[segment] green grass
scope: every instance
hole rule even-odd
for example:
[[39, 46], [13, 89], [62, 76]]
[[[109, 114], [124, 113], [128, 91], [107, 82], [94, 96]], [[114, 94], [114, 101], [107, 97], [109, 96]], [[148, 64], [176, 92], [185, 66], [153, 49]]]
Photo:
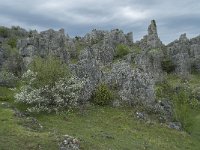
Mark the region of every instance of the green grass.
[[[32, 114], [42, 125], [45, 129], [37, 131], [32, 130], [23, 126], [24, 121], [14, 116], [14, 111], [10, 108], [4, 108], [1, 103], [5, 101], [0, 101], [0, 150], [36, 150], [40, 149], [45, 150], [58, 150], [57, 137], [67, 134], [78, 138], [81, 143], [81, 149], [86, 150], [142, 150], [146, 149], [151, 150], [198, 150], [200, 146], [200, 112], [194, 112], [194, 116], [196, 121], [190, 135], [186, 132], [182, 132], [167, 128], [165, 125], [161, 125], [155, 122], [150, 124], [137, 120], [134, 116], [132, 108], [119, 108], [103, 107], [91, 106], [86, 109], [82, 115], [77, 109], [73, 112], [64, 112], [60, 114]], [[8, 96], [12, 96], [14, 91], [1, 87], [0, 90], [1, 95]], [[16, 106], [20, 109], [24, 107], [19, 104], [15, 104], [11, 98], [9, 101], [11, 105]]]
[[26, 149], [36, 150], [40, 148], [38, 147], [43, 147], [43, 149], [47, 149], [50, 147], [52, 147], [52, 149], [56, 149], [57, 148], [55, 140], [48, 132], [39, 133], [30, 131], [25, 128], [21, 126], [20, 126], [18, 121], [13, 115], [13, 111], [9, 109], [0, 108], [0, 149], [3, 150], [28, 150]]
[[[132, 114], [132, 110], [130, 108], [124, 109], [105, 107], [92, 107], [86, 111], [85, 115], [80, 115], [79, 112], [63, 113], [61, 115], [51, 114], [48, 115], [46, 114], [35, 116], [44, 127], [44, 130], [39, 132], [29, 130], [22, 126], [21, 125], [20, 120], [13, 116], [13, 111], [9, 109], [0, 108], [0, 149], [11, 149], [15, 150], [38, 149], [39, 145], [44, 150], [50, 149], [55, 150], [59, 147], [57, 147], [56, 135], [58, 136], [68, 134], [78, 138], [81, 142], [81, 148], [85, 150], [104, 150], [108, 149], [119, 150], [140, 150], [144, 149], [161, 150], [169, 150], [167, 149], [180, 150], [189, 149], [193, 150], [198, 149], [199, 145], [198, 138], [196, 139], [184, 132], [180, 132], [170, 129], [158, 124], [145, 124], [144, 122], [140, 122], [135, 119]], [[196, 136], [199, 136], [200, 131]]]
[[80, 139], [82, 144], [82, 148], [88, 150], [98, 149], [100, 150], [109, 149], [118, 150], [125, 149], [130, 150], [137, 149], [154, 149], [152, 150], [171, 149], [175, 150], [178, 149], [198, 149], [198, 141], [193, 140], [188, 134], [184, 132], [180, 132], [173, 130], [167, 128], [158, 124], [151, 125], [143, 123], [138, 121], [133, 117], [132, 110], [128, 108], [126, 109], [122, 109], [106, 107], [95, 107], [87, 111], [87, 114], [83, 116], [77, 113], [63, 114], [59, 116], [55, 115], [51, 115], [47, 116], [45, 115], [37, 117], [43, 124], [45, 126], [51, 129], [55, 130], [60, 134], [65, 133], [76, 137]]

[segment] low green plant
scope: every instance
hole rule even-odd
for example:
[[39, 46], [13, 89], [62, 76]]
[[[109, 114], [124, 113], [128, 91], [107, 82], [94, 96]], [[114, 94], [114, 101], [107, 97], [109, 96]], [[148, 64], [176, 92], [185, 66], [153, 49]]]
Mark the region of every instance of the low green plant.
[[11, 48], [16, 48], [17, 42], [17, 38], [10, 38], [7, 42], [7, 44], [11, 46]]
[[0, 27], [0, 36], [6, 38], [9, 36], [9, 32], [7, 28], [3, 27]]
[[136, 54], [137, 54], [141, 53], [142, 49], [137, 45], [133, 44], [132, 46], [131, 44], [131, 50]]
[[102, 83], [98, 85], [97, 88], [92, 97], [92, 101], [93, 103], [101, 106], [108, 105], [114, 98], [114, 97], [113, 93], [105, 83]]
[[190, 105], [191, 100], [189, 96], [188, 92], [187, 92], [183, 89], [181, 89], [181, 90], [177, 92], [177, 93], [172, 96], [174, 109], [174, 115], [175, 119], [181, 122], [183, 127], [186, 131], [190, 131], [193, 125], [195, 120], [193, 119], [195, 119], [192, 114], [192, 110], [191, 103]]
[[164, 80], [162, 83], [157, 83], [155, 87], [155, 92], [157, 100], [158, 99], [160, 99], [164, 97], [168, 97], [171, 93], [172, 95], [172, 88], [168, 82]]
[[117, 44], [115, 57], [117, 58], [121, 58], [126, 55], [130, 52], [130, 50], [128, 46], [123, 44], [119, 44], [118, 46]]
[[163, 71], [167, 72], [168, 73], [174, 72], [175, 70], [176, 65], [175, 67], [175, 65], [170, 59], [166, 58], [161, 62], [161, 64]]
[[37, 80], [35, 81], [35, 85], [38, 86], [48, 85], [52, 85], [61, 78], [63, 78], [67, 76], [70, 76], [70, 73], [67, 66], [63, 63], [60, 59], [53, 56], [47, 56], [47, 58], [36, 57], [30, 65], [30, 70], [36, 73], [37, 75]]

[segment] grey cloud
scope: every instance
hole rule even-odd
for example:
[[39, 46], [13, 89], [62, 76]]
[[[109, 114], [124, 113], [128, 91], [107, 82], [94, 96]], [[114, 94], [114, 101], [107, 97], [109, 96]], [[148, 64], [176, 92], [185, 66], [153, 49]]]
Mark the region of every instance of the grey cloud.
[[[139, 40], [145, 33], [146, 35], [148, 25], [151, 19], [155, 19], [157, 22], [159, 37], [166, 43], [178, 38], [179, 34], [186, 32], [189, 36], [189, 37], [198, 35], [200, 32], [200, 8], [200, 2], [197, 0], [175, 0], [177, 1], [170, 0], [166, 1], [154, 0], [105, 0], [98, 1], [94, 0], [57, 0], [34, 0], [36, 1], [28, 0], [0, 0], [0, 25], [5, 25], [9, 26], [14, 25], [19, 25], [26, 28], [38, 27], [38, 30], [52, 28], [56, 29], [61, 28], [65, 28], [65, 31], [72, 36], [78, 35], [82, 35], [94, 28], [107, 30], [111, 30], [113, 28], [118, 28], [122, 29], [126, 32], [133, 31], [134, 35], [134, 39]], [[12, 24], [12, 20], [15, 24]]]

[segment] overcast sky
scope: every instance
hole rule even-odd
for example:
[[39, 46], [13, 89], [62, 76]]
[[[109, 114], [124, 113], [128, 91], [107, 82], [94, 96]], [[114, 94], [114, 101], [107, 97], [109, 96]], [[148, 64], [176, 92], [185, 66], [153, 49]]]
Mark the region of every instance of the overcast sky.
[[150, 20], [155, 19], [157, 23], [159, 37], [165, 44], [178, 38], [181, 33], [187, 33], [188, 37], [193, 37], [200, 34], [200, 0], [0, 0], [0, 25], [9, 26], [18, 25], [28, 30], [30, 29], [45, 30], [51, 28], [55, 29], [64, 28], [66, 33], [68, 33], [70, 36], [81, 35], [81, 36], [95, 28], [98, 29], [110, 30], [116, 28], [122, 29], [125, 32], [133, 31], [135, 41], [143, 37], [147, 32], [147, 28], [150, 22]]

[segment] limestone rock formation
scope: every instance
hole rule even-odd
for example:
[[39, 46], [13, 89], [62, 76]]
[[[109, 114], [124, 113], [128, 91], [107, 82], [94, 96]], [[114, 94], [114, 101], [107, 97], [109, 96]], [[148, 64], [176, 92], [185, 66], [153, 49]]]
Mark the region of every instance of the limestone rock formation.
[[59, 30], [60, 31], [55, 31], [51, 29], [50, 30], [44, 31], [39, 34], [36, 32], [32, 33], [29, 38], [19, 40], [17, 44], [17, 46], [19, 50], [20, 55], [24, 58], [24, 61], [27, 65], [32, 60], [33, 56], [37, 55], [38, 56], [44, 57], [50, 54], [53, 55], [57, 56], [61, 58], [66, 62], [70, 61], [69, 60], [69, 54], [67, 53], [65, 45], [66, 41], [67, 40], [63, 29]]
[[[122, 30], [116, 29], [110, 31], [94, 30], [82, 37], [71, 38], [65, 34], [63, 29], [56, 31], [52, 30], [52, 29], [38, 33], [37, 31], [28, 32], [20, 28], [14, 29], [16, 28], [11, 29], [12, 34], [20, 37], [17, 43], [17, 48], [19, 51], [19, 55], [23, 60], [22, 64], [26, 66], [31, 62], [34, 56], [38, 56], [45, 57], [50, 54], [60, 58], [69, 65], [71, 72], [80, 78], [87, 80], [81, 92], [81, 97], [80, 102], [84, 103], [90, 99], [98, 84], [102, 83], [107, 83], [110, 87], [110, 89], [114, 90], [117, 96], [116, 100], [120, 104], [125, 103], [133, 106], [139, 102], [148, 105], [155, 106], [155, 96], [154, 87], [155, 83], [162, 80], [167, 73], [163, 71], [162, 64], [163, 59], [167, 57], [172, 61], [175, 66], [175, 73], [183, 77], [187, 77], [193, 69], [200, 72], [200, 36], [189, 40], [186, 36], [186, 34], [181, 35], [179, 39], [165, 46], [158, 37], [156, 22], [152, 20], [148, 28], [148, 34], [144, 36], [144, 38], [138, 42], [134, 43], [133, 40], [133, 34], [132, 32], [125, 34]], [[124, 45], [129, 48], [130, 52], [120, 58], [115, 58], [118, 45]], [[4, 54], [6, 50], [0, 46], [0, 68], [7, 59]], [[0, 37], [0, 44], [5, 42], [6, 38], [4, 37]]]
[[117, 88], [118, 94], [122, 103], [125, 103], [130, 105], [134, 105], [141, 102], [141, 103], [146, 104], [152, 104], [150, 103], [154, 102], [154, 82], [150, 76], [142, 70], [138, 69], [136, 69], [132, 70], [131, 65], [125, 62], [119, 62], [115, 64], [114, 64], [112, 69], [105, 77], [105, 81], [112, 87]]
[[142, 40], [138, 42], [139, 46], [143, 49], [153, 49], [162, 47], [163, 45], [161, 41], [158, 36], [157, 32], [157, 28], [155, 20], [152, 20], [151, 23], [148, 28], [148, 34], [144, 36]]
[[194, 69], [198, 72], [200, 72], [200, 36], [198, 36], [196, 37], [191, 39], [190, 42], [191, 45], [190, 50], [190, 56], [192, 65], [192, 69]]
[[2, 65], [5, 60], [4, 59], [4, 51], [1, 47], [0, 50], [0, 69]]
[[164, 57], [164, 55], [162, 49], [154, 49], [147, 51], [143, 51], [138, 55], [136, 56], [134, 62], [135, 60], [135, 63], [138, 67], [143, 69], [144, 70], [146, 71], [144, 72], [148, 72], [155, 81], [162, 81], [163, 78], [165, 74], [162, 69], [161, 63]]
[[167, 51], [170, 58], [176, 66], [175, 73], [183, 77], [187, 77], [190, 73], [191, 71], [191, 67], [190, 54], [189, 56], [190, 50], [190, 42], [188, 38], [187, 39], [186, 34], [182, 34], [179, 39], [173, 42], [168, 45], [167, 46]]

